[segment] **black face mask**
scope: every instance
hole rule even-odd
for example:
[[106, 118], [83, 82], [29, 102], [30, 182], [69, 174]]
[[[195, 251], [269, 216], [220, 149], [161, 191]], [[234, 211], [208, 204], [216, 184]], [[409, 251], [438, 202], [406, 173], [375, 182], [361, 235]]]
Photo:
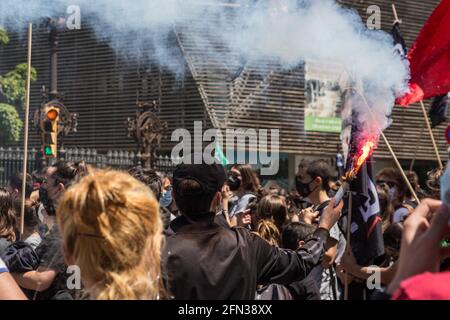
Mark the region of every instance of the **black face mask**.
[[302, 182], [298, 179], [296, 179], [296, 188], [299, 194], [304, 198], [309, 196], [315, 189], [311, 190], [309, 186], [310, 183], [314, 181], [312, 180], [308, 183], [304, 183]]
[[241, 180], [233, 176], [229, 176], [227, 180], [227, 183], [231, 191], [235, 191], [238, 190], [241, 184]]
[[328, 192], [328, 196], [331, 198], [333, 198], [336, 194], [339, 189], [330, 189]]
[[39, 197], [40, 201], [43, 205], [46, 211], [49, 216], [53, 216], [56, 214], [56, 210], [54, 205], [53, 200], [48, 197], [48, 191], [46, 186], [41, 186], [39, 189]]

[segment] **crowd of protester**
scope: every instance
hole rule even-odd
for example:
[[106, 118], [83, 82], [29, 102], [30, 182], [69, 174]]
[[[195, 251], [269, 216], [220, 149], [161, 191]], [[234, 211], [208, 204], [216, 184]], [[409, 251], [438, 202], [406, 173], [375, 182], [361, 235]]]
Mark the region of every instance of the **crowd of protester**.
[[[449, 250], [442, 241], [450, 237], [449, 209], [439, 201], [439, 179], [443, 172], [438, 170], [429, 171], [426, 186], [422, 187], [415, 172], [407, 172], [407, 176], [422, 203], [417, 203], [397, 169], [385, 168], [377, 173], [375, 181], [379, 201], [385, 254], [374, 261], [375, 266], [359, 266], [338, 223], [343, 205], [332, 198], [341, 184], [326, 160], [302, 161], [298, 167], [294, 190], [289, 190], [274, 186], [263, 186], [251, 165], [235, 165], [228, 168], [214, 164], [179, 165], [170, 175], [137, 166], [126, 172], [111, 170], [99, 170], [85, 165], [61, 160], [50, 166], [26, 176], [23, 228], [21, 233], [22, 173], [11, 176], [8, 188], [0, 188], [0, 299], [249, 299], [274, 300], [344, 300], [344, 284], [349, 282], [349, 298], [359, 298], [351, 293], [363, 287], [367, 299], [395, 299], [450, 298]], [[383, 290], [367, 290], [366, 281], [373, 273], [374, 267], [379, 272]], [[73, 280], [74, 270], [80, 270], [81, 281]]]

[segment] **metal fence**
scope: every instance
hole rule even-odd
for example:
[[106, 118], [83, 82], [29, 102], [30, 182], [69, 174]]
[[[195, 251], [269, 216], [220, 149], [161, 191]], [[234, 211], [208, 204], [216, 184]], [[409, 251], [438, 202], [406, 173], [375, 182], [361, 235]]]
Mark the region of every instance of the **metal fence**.
[[[95, 149], [74, 148], [66, 150], [65, 159], [71, 161], [77, 162], [82, 160], [91, 165], [98, 168], [104, 168], [127, 169], [132, 167], [138, 164], [139, 154], [132, 152], [120, 150], [110, 150], [105, 154], [97, 152]], [[6, 186], [10, 176], [14, 173], [23, 171], [23, 150], [19, 148], [4, 148], [0, 147], [0, 186]], [[158, 155], [154, 161], [154, 169], [166, 173], [171, 173], [175, 166], [171, 158], [167, 156]], [[32, 149], [28, 151], [27, 171], [30, 173], [38, 168], [38, 163], [36, 160], [36, 149]]]

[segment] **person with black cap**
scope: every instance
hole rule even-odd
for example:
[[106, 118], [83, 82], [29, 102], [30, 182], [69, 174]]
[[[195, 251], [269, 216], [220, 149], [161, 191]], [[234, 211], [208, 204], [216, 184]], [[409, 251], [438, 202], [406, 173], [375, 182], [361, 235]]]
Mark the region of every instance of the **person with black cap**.
[[244, 228], [224, 228], [213, 221], [221, 205], [221, 189], [225, 180], [225, 170], [220, 164], [180, 164], [173, 173], [173, 196], [182, 215], [170, 224], [171, 234], [166, 235], [166, 244], [162, 254], [165, 268], [165, 282], [169, 297], [176, 299], [254, 299], [257, 285], [264, 285], [269, 283], [286, 284], [305, 278], [313, 267], [321, 261], [329, 231], [339, 218], [342, 204], [335, 207], [334, 199], [324, 212], [319, 227], [308, 241], [297, 251], [283, 249], [272, 246], [257, 235]]

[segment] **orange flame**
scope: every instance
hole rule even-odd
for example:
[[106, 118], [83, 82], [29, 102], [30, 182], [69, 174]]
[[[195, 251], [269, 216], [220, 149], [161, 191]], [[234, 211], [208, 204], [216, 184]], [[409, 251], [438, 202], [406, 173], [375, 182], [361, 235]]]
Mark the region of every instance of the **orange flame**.
[[361, 153], [357, 159], [356, 162], [355, 166], [353, 170], [353, 174], [356, 175], [361, 167], [369, 156], [371, 155], [376, 146], [375, 142], [371, 140], [368, 140], [363, 146], [361, 150]]

